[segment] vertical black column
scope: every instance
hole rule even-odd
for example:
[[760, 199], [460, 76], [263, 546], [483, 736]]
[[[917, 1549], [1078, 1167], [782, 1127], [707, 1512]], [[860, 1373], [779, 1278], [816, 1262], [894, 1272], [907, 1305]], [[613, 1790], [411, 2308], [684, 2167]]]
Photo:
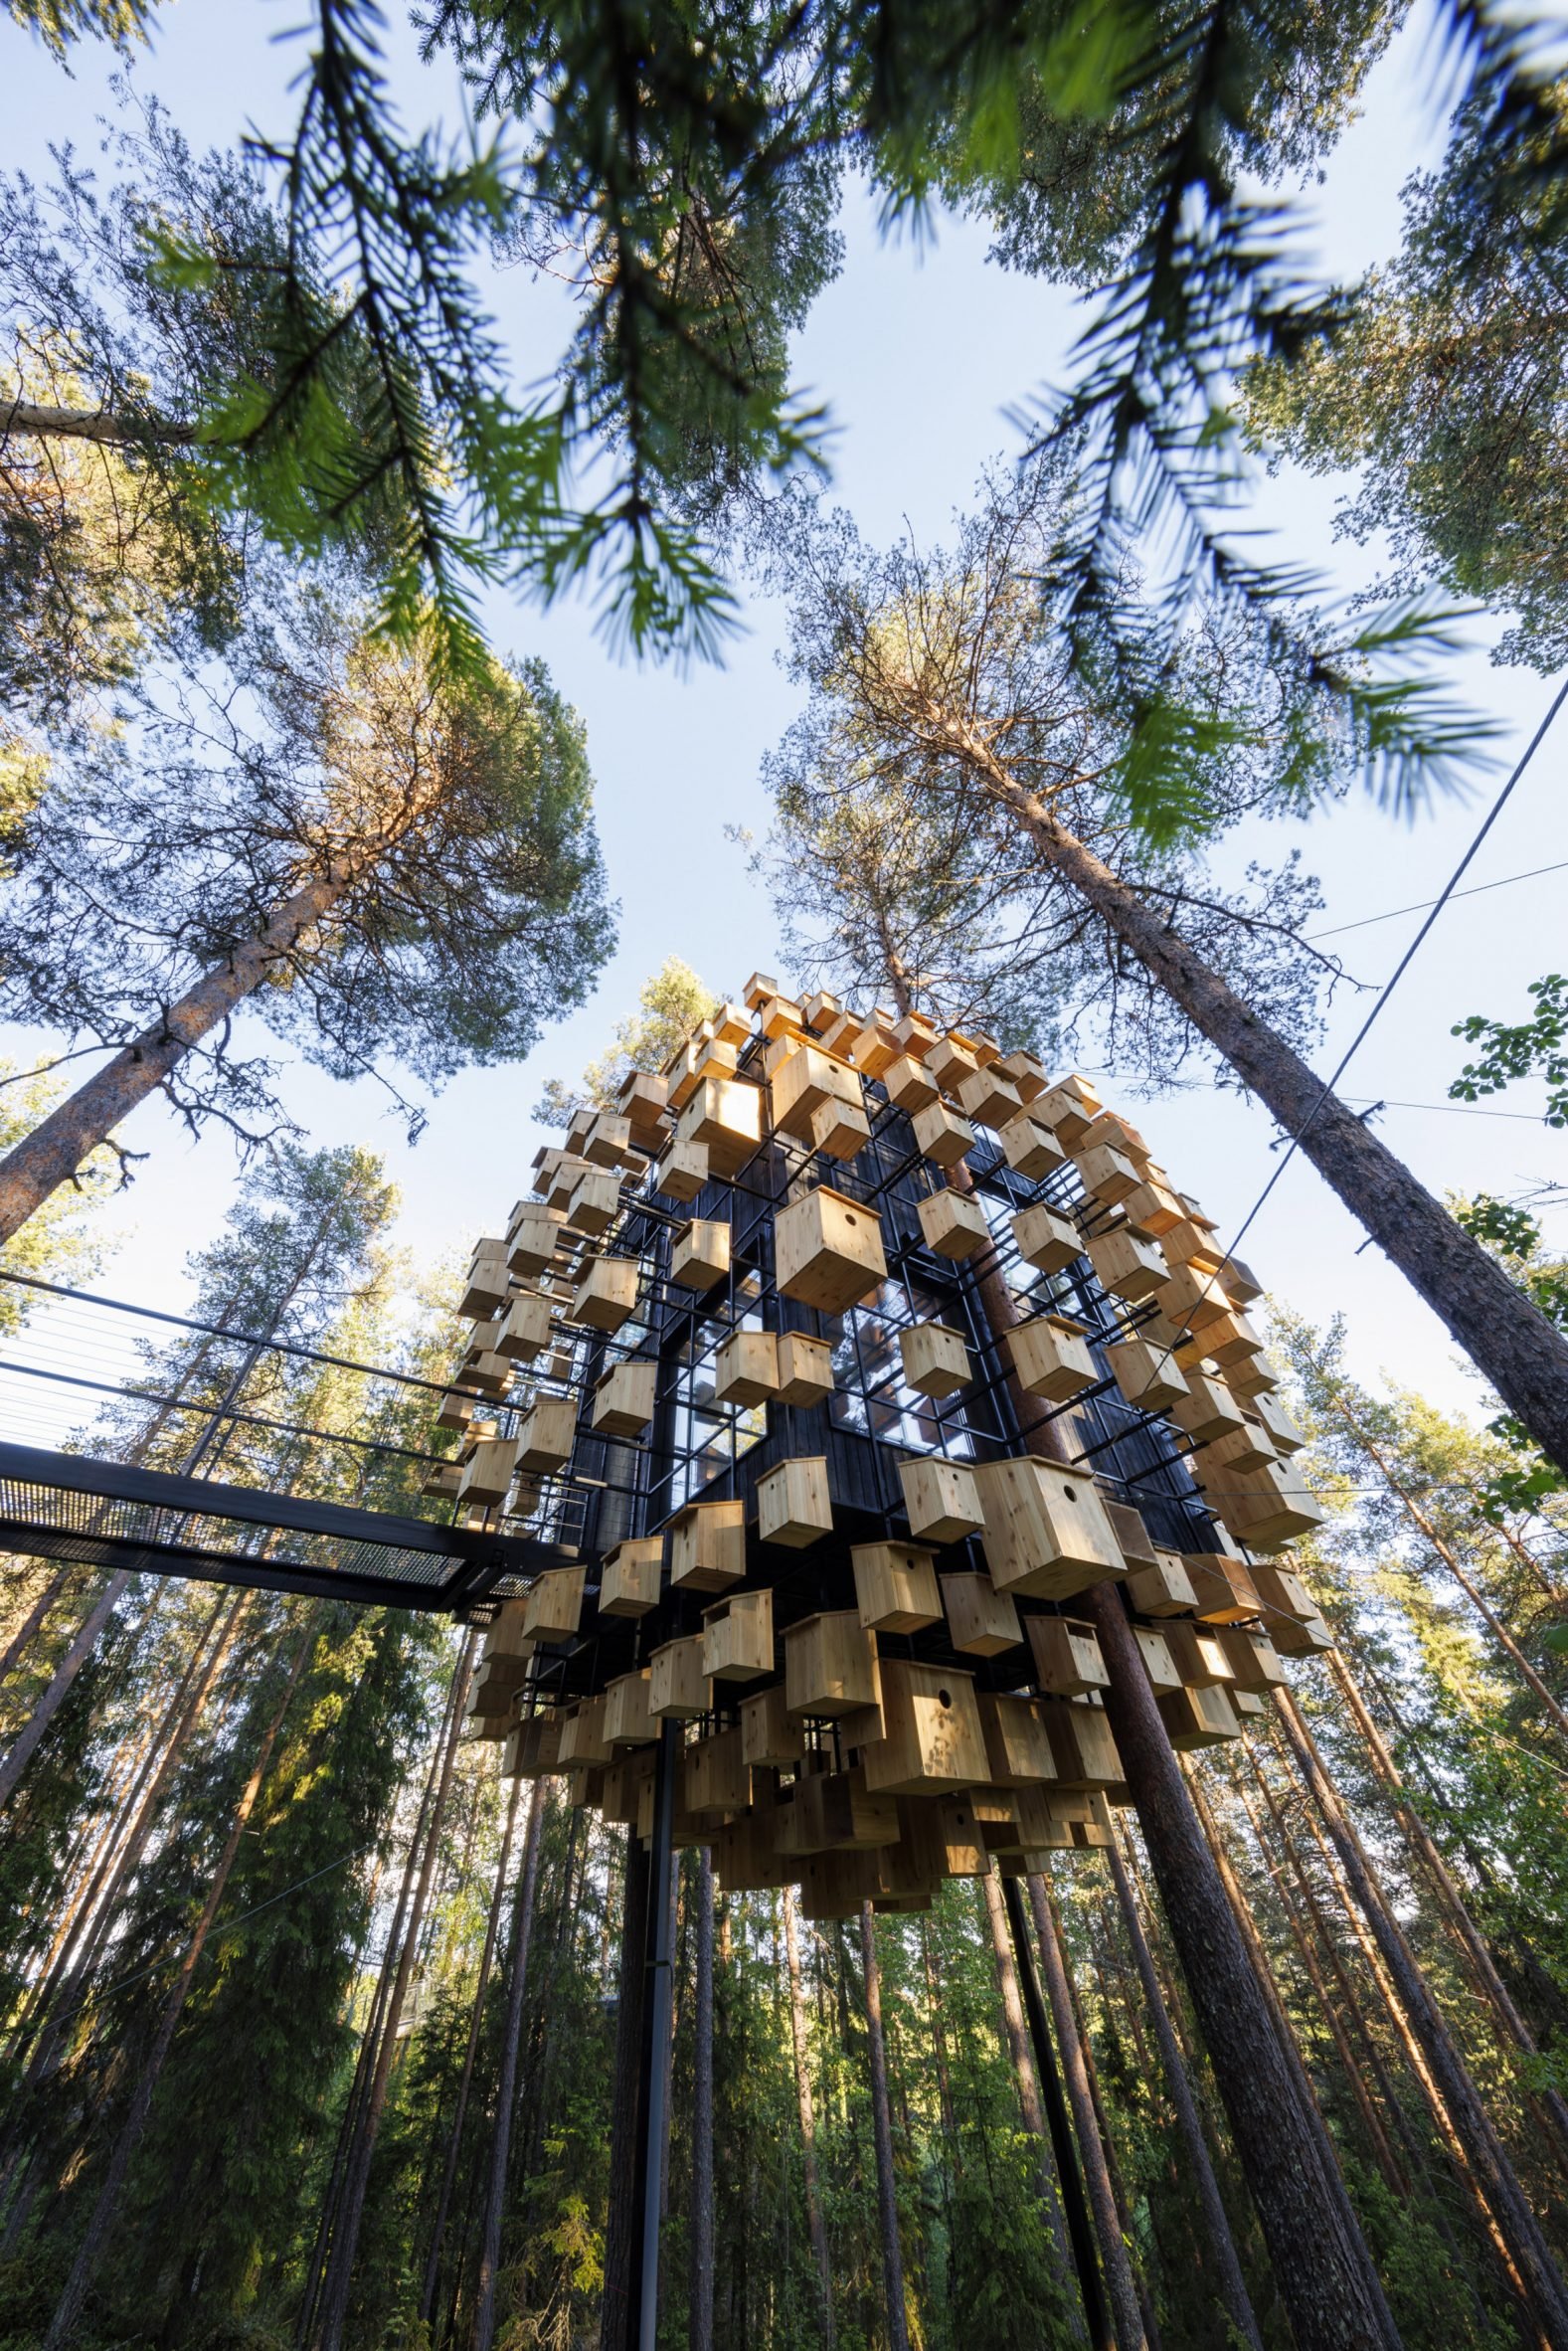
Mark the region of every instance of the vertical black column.
[[654, 2351], [657, 2340], [661, 2194], [669, 2122], [667, 2058], [673, 2009], [670, 1910], [675, 1783], [679, 1764], [680, 1725], [671, 1719], [661, 1722], [656, 1760], [640, 2059], [639, 2107], [642, 2120], [636, 2155], [634, 2206], [639, 2239], [632, 2265], [630, 2322], [626, 2341], [640, 2351]]

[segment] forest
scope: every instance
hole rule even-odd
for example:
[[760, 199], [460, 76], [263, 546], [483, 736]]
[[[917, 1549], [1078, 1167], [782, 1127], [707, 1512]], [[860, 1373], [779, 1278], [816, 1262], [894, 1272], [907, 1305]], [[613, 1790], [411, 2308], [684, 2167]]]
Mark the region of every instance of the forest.
[[[48, 123], [49, 169], [0, 168], [0, 2351], [1568, 2351], [1568, 1254], [1556, 1236], [1568, 1175], [1463, 1188], [1437, 1150], [1405, 1160], [1347, 1068], [1515, 793], [1546, 792], [1568, 640], [1568, 115], [1560, 24], [1492, 0], [806, 0], [801, 4], [301, 0], [285, 118], [204, 150], [175, 77], [182, 14], [156, 0], [10, 0], [0, 45]], [[881, 237], [977, 224], [992, 271], [1071, 298], [1072, 335], [984, 450], [946, 541], [857, 516], [835, 491], [834, 394], [796, 383], [795, 348], [850, 270], [845, 220], [869, 196]], [[761, 831], [676, 808], [698, 915], [616, 852], [617, 791], [597, 764], [627, 677], [664, 665], [700, 697], [767, 613], [787, 714], [759, 751]], [[1511, 905], [1532, 976], [1523, 1001], [1458, 958], [1468, 1010], [1440, 1039], [1448, 1111], [1568, 1129], [1568, 1004], [1554, 883]], [[1319, 278], [1305, 189], [1331, 181], [1375, 76], [1398, 70], [1429, 118], [1389, 261], [1344, 283]], [[1299, 845], [1441, 826], [1444, 890], [1375, 994], [1339, 956]], [[1275, 1284], [1266, 1203], [1287, 1171], [1353, 1229], [1350, 1279]], [[1348, 596], [1252, 527], [1281, 471], [1338, 504], [1337, 540], [1371, 559]], [[484, 1221], [411, 1247], [401, 1180], [442, 1138], [484, 1177]], [[1233, 1171], [1161, 1136], [1192, 1089], [1254, 1107], [1274, 1141]], [[1434, 1389], [1367, 1369], [1371, 1249], [1422, 1332]], [[519, 642], [575, 599], [597, 630], [589, 692]], [[867, 1688], [800, 1696], [806, 1634], [839, 1625], [871, 1660]], [[982, 1770], [940, 1723], [902, 1771], [887, 1758], [939, 1681], [973, 1713]], [[520, 350], [497, 278], [548, 283], [561, 347]], [[748, 981], [713, 908], [743, 873], [770, 921]], [[1047, 1468], [1114, 1548], [1087, 1568], [1042, 1504]], [[1003, 1772], [994, 1725], [1028, 1723], [1046, 1761]], [[1488, 716], [1490, 677], [1534, 688], [1527, 725]], [[364, 1112], [361, 1141], [323, 1141], [327, 1086]], [[115, 1257], [152, 1202], [164, 1260]], [[74, 78], [111, 62], [107, 118]]]

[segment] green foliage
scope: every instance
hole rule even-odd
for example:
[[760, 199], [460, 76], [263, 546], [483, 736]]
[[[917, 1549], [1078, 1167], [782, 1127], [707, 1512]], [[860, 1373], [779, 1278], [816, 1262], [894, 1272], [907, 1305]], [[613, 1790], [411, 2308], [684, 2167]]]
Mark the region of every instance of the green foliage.
[[622, 1080], [633, 1070], [658, 1071], [695, 1026], [715, 1013], [719, 1000], [681, 959], [672, 956], [639, 990], [638, 1010], [615, 1024], [610, 1048], [587, 1067], [577, 1088], [559, 1079], [549, 1079], [534, 1115], [541, 1123], [554, 1127], [568, 1126], [583, 1108], [613, 1109]]
[[1536, 1001], [1533, 1016], [1517, 1024], [1499, 1023], [1477, 1013], [1455, 1026], [1451, 1032], [1484, 1048], [1479, 1059], [1468, 1064], [1449, 1088], [1449, 1098], [1469, 1102], [1503, 1091], [1507, 1085], [1539, 1070], [1548, 1091], [1543, 1123], [1554, 1128], [1568, 1127], [1568, 978], [1556, 973], [1529, 984], [1528, 993]]
[[70, 45], [91, 34], [122, 45], [134, 37], [145, 37], [146, 27], [160, 0], [8, 0], [9, 13], [15, 23], [35, 32], [63, 65]]

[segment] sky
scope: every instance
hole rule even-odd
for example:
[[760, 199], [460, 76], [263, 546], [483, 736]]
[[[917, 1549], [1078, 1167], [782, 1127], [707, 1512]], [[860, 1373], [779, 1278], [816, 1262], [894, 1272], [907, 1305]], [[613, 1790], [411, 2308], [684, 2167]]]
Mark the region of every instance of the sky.
[[[296, 1062], [284, 1080], [287, 1106], [317, 1146], [359, 1141], [382, 1154], [404, 1196], [399, 1238], [424, 1260], [453, 1252], [502, 1227], [544, 1134], [529, 1117], [547, 1076], [575, 1077], [667, 956], [684, 958], [717, 992], [734, 994], [754, 968], [784, 973], [773, 910], [728, 827], [768, 827], [759, 765], [798, 707], [779, 660], [782, 613], [754, 600], [721, 667], [638, 664], [613, 657], [582, 603], [542, 612], [494, 600], [487, 618], [501, 649], [542, 657], [585, 720], [610, 885], [620, 906], [618, 947], [588, 1006], [549, 1031], [525, 1065], [464, 1072], [436, 1100], [424, 1138], [411, 1150], [378, 1088], [340, 1085]], [[795, 383], [831, 408], [833, 488], [868, 540], [943, 538], [986, 461], [1020, 447], [1008, 411], [1066, 375], [1080, 317], [1066, 294], [988, 266], [982, 230], [947, 217], [919, 244], [882, 238], [862, 191], [845, 208], [846, 267], [816, 304], [794, 348]], [[1514, 1193], [1538, 1181], [1568, 1180], [1566, 1140], [1539, 1123], [1539, 1088], [1519, 1086], [1479, 1114], [1445, 1103], [1466, 1050], [1450, 1029], [1469, 1013], [1523, 1017], [1527, 984], [1568, 955], [1568, 832], [1566, 712], [1464, 878], [1469, 890], [1533, 870], [1538, 877], [1455, 901], [1442, 916], [1341, 1082], [1356, 1107], [1383, 1101], [1376, 1129], [1433, 1191]], [[1405, 824], [1356, 796], [1309, 824], [1274, 825], [1244, 849], [1276, 858], [1298, 842], [1327, 901], [1318, 922], [1368, 993], [1342, 992], [1314, 1064], [1331, 1068], [1424, 919], [1410, 908], [1438, 896], [1556, 684], [1486, 659], [1499, 628], [1481, 624], [1448, 682], [1501, 730], [1497, 768], [1467, 803], [1449, 799]], [[1298, 1155], [1247, 1236], [1244, 1253], [1271, 1292], [1318, 1323], [1344, 1315], [1349, 1365], [1362, 1378], [1417, 1386], [1451, 1410], [1473, 1406], [1477, 1384], [1441, 1326]], [[304, 14], [301, 0], [174, 0], [135, 72], [199, 146], [286, 129], [299, 45], [275, 38]], [[1324, 182], [1306, 191], [1322, 275], [1348, 277], [1397, 246], [1400, 186], [1437, 146], [1429, 23], [1419, 7], [1370, 80], [1362, 115], [1330, 157]], [[235, 1194], [236, 1155], [216, 1129], [196, 1144], [159, 1104], [144, 1105], [123, 1130], [126, 1145], [150, 1155], [109, 1216], [120, 1239], [97, 1284], [117, 1296], [168, 1306], [182, 1299], [184, 1255], [216, 1232]], [[1232, 1235], [1277, 1167], [1268, 1113], [1207, 1081], [1139, 1103], [1111, 1074], [1099, 1081], [1108, 1101], [1125, 1105], [1175, 1178]], [[111, 65], [100, 52], [79, 52], [72, 81], [10, 20], [0, 22], [0, 150], [10, 167], [45, 176], [51, 141], [90, 147]], [[1259, 484], [1257, 510], [1279, 559], [1317, 565], [1341, 590], [1362, 584], [1371, 560], [1332, 534], [1339, 485], [1286, 474]], [[524, 382], [544, 374], [570, 329], [561, 289], [516, 271], [495, 278], [492, 295]], [[448, 102], [448, 83], [409, 53], [393, 57], [394, 83], [411, 123]], [[14, 1031], [0, 1041], [15, 1060], [39, 1057], [38, 1036]], [[1548, 1229], [1568, 1243], [1568, 1212]]]

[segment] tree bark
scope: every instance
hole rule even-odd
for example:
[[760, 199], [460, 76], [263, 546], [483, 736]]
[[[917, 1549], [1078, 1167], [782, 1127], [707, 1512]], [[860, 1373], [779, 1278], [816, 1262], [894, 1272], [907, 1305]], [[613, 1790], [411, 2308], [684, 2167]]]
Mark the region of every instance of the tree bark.
[[1067, 1974], [1067, 1965], [1043, 1876], [1030, 1872], [1028, 1890], [1048, 2001], [1096, 2230], [1119, 2351], [1148, 2351], [1136, 2284], [1123, 2232], [1092, 2094]]
[[802, 2146], [803, 2178], [809, 2236], [819, 2283], [821, 2340], [825, 2351], [834, 2351], [836, 2335], [831, 2259], [820, 2198], [814, 2114], [793, 1887], [786, 1883], [782, 1893], [789, 1993], [792, 2046]]
[[49, 1577], [0, 1656], [0, 1686], [7, 1682], [22, 1656], [38, 1633], [73, 1572], [73, 1562], [67, 1562]]
[[697, 1854], [694, 1931], [693, 2092], [691, 2126], [693, 2156], [689, 2342], [692, 2351], [712, 2351], [714, 2334], [715, 2246], [714, 2168], [714, 1877], [710, 1847], [702, 1846]]
[[891, 2123], [887, 2065], [873, 1907], [868, 1900], [861, 1907], [860, 1928], [867, 2026], [868, 2065], [878, 2192], [878, 2204], [889, 2351], [910, 2351], [910, 2347]]
[[82, 409], [13, 399], [0, 410], [0, 437], [13, 433], [39, 438], [83, 439], [113, 447], [140, 448], [149, 443], [183, 446], [196, 442], [196, 427], [151, 417], [131, 425], [109, 409]]
[[45, 2338], [44, 2351], [64, 2351], [73, 2339], [118, 2206], [132, 2156], [146, 2126], [157, 2084], [208, 1937], [263, 1780], [277, 1736], [312, 1650], [320, 1603], [311, 1611], [279, 1703], [264, 1731], [194, 1931], [160, 2014], [152, 2046], [116, 2139], [85, 2234]]
[[629, 2334], [633, 2269], [639, 2242], [640, 2214], [634, 2209], [638, 2135], [641, 2128], [640, 2067], [651, 1869], [647, 1852], [632, 1827], [625, 1838], [611, 2120], [610, 2178], [600, 2351], [636, 2351]]
[[130, 1581], [130, 1569], [113, 1570], [0, 1765], [0, 1807], [9, 1801], [45, 1733], [96, 1644], [99, 1636]]
[[162, 1086], [187, 1051], [234, 1013], [235, 1008], [264, 981], [273, 967], [346, 891], [353, 876], [347, 861], [338, 860], [328, 874], [313, 880], [289, 897], [253, 937], [236, 945], [227, 961], [208, 972], [170, 1006], [164, 1018], [152, 1024], [51, 1112], [0, 1161], [0, 1243], [9, 1240], [46, 1198], [73, 1176], [126, 1115]]
[[1508, 2159], [1402, 1931], [1376, 1886], [1311, 1737], [1288, 1691], [1280, 1690], [1277, 1715], [1298, 1769], [1323, 1821], [1358, 1905], [1373, 1936], [1476, 2177], [1524, 2282], [1534, 2317], [1554, 2351], [1568, 2351], [1568, 2291]]
[[512, 1781], [473, 2000], [464, 2055], [422, 2290], [419, 2316], [428, 2326], [433, 2318], [445, 2230], [459, 2156], [479, 2036], [497, 1936], [522, 1781], [519, 1776]]
[[1234, 2329], [1249, 2351], [1263, 2351], [1262, 2341], [1192, 2088], [1157, 1978], [1152, 1957], [1121, 1851], [1113, 1836], [1108, 1861], [1123, 1921], [1166, 2079], [1166, 2082], [1218, 2266], [1221, 2294]]
[[1054, 2251], [1054, 2263], [1068, 2308], [1075, 2302], [1078, 2290], [1059, 2197], [1046, 2120], [1028, 2041], [1020, 1989], [1001, 1888], [993, 1871], [987, 1870], [979, 1881], [991, 1942], [1005, 2040], [1010, 2054], [1024, 2129], [1036, 2140], [1039, 2193]]
[[1265, 1105], [1367, 1232], [1416, 1289], [1547, 1456], [1568, 1470], [1568, 1342], [1487, 1253], [1263, 1018], [1080, 839], [1057, 820], [1046, 802], [1016, 779], [977, 731], [944, 718], [939, 730], [998, 804], [1005, 807], [1059, 874], [1092, 908]]
[[490, 2351], [495, 2322], [495, 2286], [500, 2258], [501, 2235], [527, 1974], [535, 1906], [540, 1846], [547, 1780], [534, 1781], [525, 1839], [523, 1861], [514, 1905], [509, 1946], [507, 2000], [482, 2226], [473, 2343], [475, 2351]]

